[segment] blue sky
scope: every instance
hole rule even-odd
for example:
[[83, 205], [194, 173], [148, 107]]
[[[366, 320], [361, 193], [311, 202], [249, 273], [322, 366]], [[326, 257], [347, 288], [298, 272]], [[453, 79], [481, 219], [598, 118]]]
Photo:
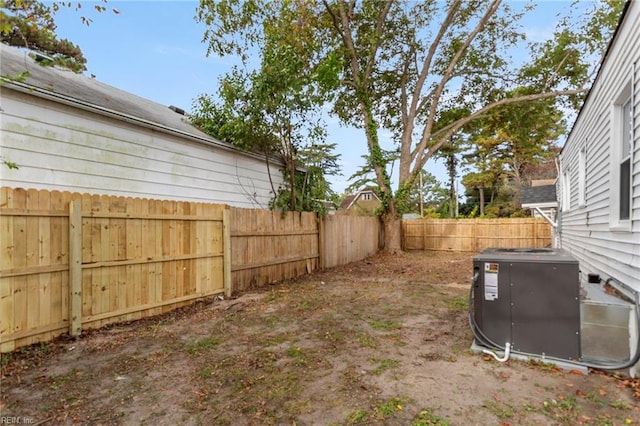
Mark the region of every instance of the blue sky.
[[[189, 111], [194, 98], [203, 93], [216, 94], [218, 78], [239, 62], [232, 58], [206, 57], [206, 46], [201, 42], [205, 27], [194, 20], [197, 1], [157, 1], [109, 1], [105, 6], [119, 10], [119, 15], [111, 12], [96, 13], [92, 8], [97, 2], [82, 1], [82, 10], [63, 9], [56, 14], [57, 33], [60, 38], [66, 38], [79, 45], [88, 61], [86, 75], [93, 74], [99, 81], [165, 105], [174, 105]], [[339, 126], [336, 121], [330, 120], [328, 142], [338, 142], [338, 151], [342, 156], [341, 162], [344, 175], [331, 179], [334, 190], [341, 193], [348, 184], [347, 179], [362, 164], [361, 157], [366, 151], [365, 137], [362, 131]], [[539, 1], [537, 9], [529, 14], [523, 23], [531, 40], [546, 39], [552, 32], [559, 12], [566, 13], [570, 6], [569, 0], [548, 1]], [[446, 177], [443, 166], [431, 162], [425, 168], [445, 183]], [[80, 16], [85, 16], [93, 20], [90, 26], [83, 25]], [[524, 1], [510, 0], [513, 7], [525, 5]]]

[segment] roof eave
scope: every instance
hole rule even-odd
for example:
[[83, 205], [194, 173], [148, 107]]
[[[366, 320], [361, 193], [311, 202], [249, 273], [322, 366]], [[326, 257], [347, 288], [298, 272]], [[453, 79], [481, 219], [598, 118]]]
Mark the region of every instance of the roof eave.
[[562, 154], [566, 145], [572, 134], [576, 124], [581, 115], [584, 108], [591, 94], [593, 88], [600, 77], [601, 71], [604, 64], [608, 58], [614, 42], [617, 37], [632, 0], [627, 0], [624, 6], [616, 28], [608, 44], [604, 54], [600, 62], [597, 73], [591, 86], [588, 91], [577, 115], [566, 139], [564, 146], [560, 150], [559, 154]]
[[537, 207], [542, 208], [550, 208], [554, 207], [557, 208], [558, 206], [558, 202], [556, 201], [554, 202], [549, 202], [529, 203], [523, 203], [521, 207], [524, 208], [533, 208]]
[[[66, 105], [78, 108], [90, 112], [141, 126], [150, 129], [159, 131], [170, 135], [177, 136], [235, 153], [261, 160], [265, 160], [265, 157], [258, 154], [247, 151], [243, 151], [215, 139], [200, 136], [144, 119], [96, 105], [61, 94], [43, 89], [37, 86], [31, 85], [23, 82], [19, 82], [0, 76], [0, 80], [2, 88], [10, 88], [17, 91]], [[269, 160], [283, 167], [284, 163], [275, 159]]]

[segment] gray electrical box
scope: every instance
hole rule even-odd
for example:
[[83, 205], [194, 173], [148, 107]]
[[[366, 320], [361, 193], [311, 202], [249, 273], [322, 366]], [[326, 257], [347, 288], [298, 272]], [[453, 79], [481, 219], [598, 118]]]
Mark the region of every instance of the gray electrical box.
[[474, 274], [477, 278], [474, 284], [474, 315], [478, 327], [486, 337], [503, 347], [508, 341], [514, 351], [541, 356], [549, 356], [569, 360], [578, 360], [581, 356], [580, 333], [580, 290], [578, 261], [562, 249], [507, 249], [493, 248], [486, 250], [474, 257]]

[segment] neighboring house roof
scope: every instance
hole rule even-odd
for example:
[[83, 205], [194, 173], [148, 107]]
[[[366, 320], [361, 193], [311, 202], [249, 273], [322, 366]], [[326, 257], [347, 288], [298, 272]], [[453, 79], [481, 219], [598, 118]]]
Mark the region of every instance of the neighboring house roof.
[[[376, 201], [380, 201], [379, 197], [375, 193], [374, 191], [370, 190], [362, 190], [353, 195], [349, 195], [341, 202], [340, 208], [346, 210], [350, 209], [356, 201], [358, 201], [363, 194], [372, 194]], [[366, 200], [369, 201], [371, 200]]]
[[[95, 79], [60, 67], [39, 65], [30, 55], [34, 52], [28, 52], [0, 43], [0, 77], [4, 86], [30, 94], [125, 121], [134, 122], [139, 125], [170, 134], [176, 134], [229, 150], [233, 150], [251, 156], [262, 158], [262, 156], [238, 150], [231, 144], [217, 140], [194, 127], [185, 116], [168, 107], [100, 82]], [[23, 78], [16, 78], [25, 72], [29, 73]]]
[[356, 195], [349, 195], [345, 197], [341, 203], [340, 208], [341, 209], [348, 209], [356, 198]]
[[521, 193], [521, 203], [524, 208], [544, 205], [557, 205], [556, 190], [555, 185], [543, 185], [541, 186], [535, 186], [522, 188]]

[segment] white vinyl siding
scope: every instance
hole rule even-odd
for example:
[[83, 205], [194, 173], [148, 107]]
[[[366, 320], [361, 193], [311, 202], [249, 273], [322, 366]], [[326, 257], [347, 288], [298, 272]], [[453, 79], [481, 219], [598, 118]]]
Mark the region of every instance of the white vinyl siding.
[[249, 208], [267, 208], [272, 197], [269, 171], [276, 190], [283, 181], [279, 165], [272, 165], [268, 171], [264, 160], [231, 149], [227, 149], [122, 121], [3, 88], [1, 121], [2, 139], [0, 155], [19, 166], [17, 170], [2, 169], [2, 186], [54, 190], [98, 194], [108, 194], [135, 197], [217, 203]]
[[578, 172], [578, 206], [583, 207], [586, 203], [586, 148], [583, 147], [580, 151], [579, 155]]
[[[639, 122], [640, 76], [637, 64], [640, 60], [640, 2], [630, 2], [626, 15], [604, 62], [566, 142], [561, 155], [561, 171], [572, 171], [559, 179], [561, 186], [568, 185], [572, 192], [570, 199], [573, 207], [582, 205], [582, 194], [584, 190], [584, 205], [579, 208], [563, 209], [559, 227], [561, 246], [571, 252], [580, 262], [582, 277], [586, 277], [588, 273], [596, 273], [605, 279], [610, 278], [640, 291], [640, 163]], [[624, 155], [621, 137], [626, 131], [623, 127], [623, 111], [628, 100], [630, 144], [628, 154]], [[621, 191], [628, 193], [628, 220], [620, 217]], [[628, 157], [629, 183], [628, 191], [619, 184]], [[563, 187], [560, 197], [563, 202], [565, 195]], [[581, 172], [584, 161], [584, 181]]]

